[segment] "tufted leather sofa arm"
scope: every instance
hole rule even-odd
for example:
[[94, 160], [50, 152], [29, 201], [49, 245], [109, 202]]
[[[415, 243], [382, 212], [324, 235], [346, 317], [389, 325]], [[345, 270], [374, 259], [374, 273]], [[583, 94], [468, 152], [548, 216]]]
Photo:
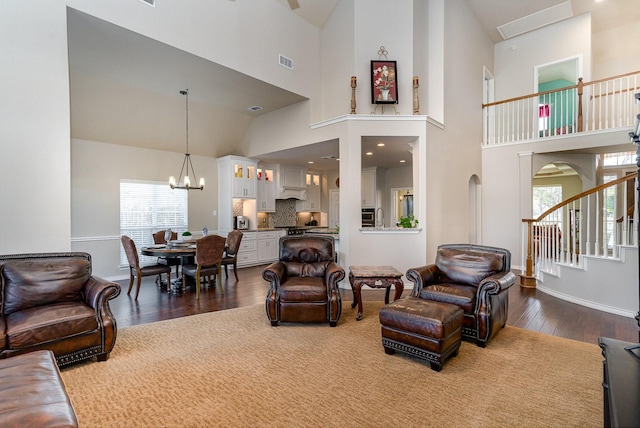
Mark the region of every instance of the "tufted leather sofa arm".
[[328, 289], [333, 286], [338, 291], [338, 283], [346, 277], [344, 269], [334, 262], [329, 262], [326, 268], [325, 275], [325, 283]]
[[262, 275], [263, 279], [271, 283], [272, 286], [279, 286], [282, 282], [286, 275], [286, 265], [282, 262], [278, 261], [273, 263], [268, 266], [263, 270]]
[[478, 294], [484, 293], [493, 294], [498, 294], [514, 285], [516, 281], [516, 276], [513, 272], [509, 271], [510, 272], [503, 272], [497, 273], [488, 277], [481, 281], [478, 287]]
[[431, 284], [437, 283], [440, 281], [439, 276], [439, 272], [435, 264], [434, 264], [408, 269], [405, 275], [408, 279], [414, 283], [413, 289], [410, 295], [413, 297], [418, 297], [423, 288]]
[[107, 301], [116, 297], [120, 294], [121, 288], [116, 284], [93, 276], [90, 277], [85, 286], [84, 295], [84, 302], [89, 306], [96, 310], [101, 312], [105, 310]]

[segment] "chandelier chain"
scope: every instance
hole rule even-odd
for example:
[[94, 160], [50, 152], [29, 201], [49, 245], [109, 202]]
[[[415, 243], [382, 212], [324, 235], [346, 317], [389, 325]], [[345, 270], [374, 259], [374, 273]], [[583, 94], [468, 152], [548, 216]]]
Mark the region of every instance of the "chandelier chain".
[[[193, 172], [193, 178], [197, 181], [197, 176], [190, 157], [189, 148], [189, 108], [188, 89], [179, 91], [181, 94], [185, 96], [185, 121], [186, 125], [185, 134], [186, 151], [178, 182], [176, 184], [174, 177], [170, 177], [169, 183], [172, 189], [203, 190], [204, 186], [204, 178], [200, 179], [199, 186], [191, 185], [189, 178], [189, 171]], [[186, 167], [186, 173], [184, 176], [184, 182], [181, 183], [185, 169]]]

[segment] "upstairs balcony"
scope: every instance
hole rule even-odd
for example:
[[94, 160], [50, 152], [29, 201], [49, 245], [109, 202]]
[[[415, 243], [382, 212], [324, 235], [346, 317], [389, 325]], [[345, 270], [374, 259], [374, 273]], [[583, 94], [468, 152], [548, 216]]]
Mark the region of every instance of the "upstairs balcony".
[[635, 99], [635, 93], [640, 92], [640, 71], [630, 73], [585, 83], [581, 77], [575, 85], [505, 100], [483, 104], [483, 121], [484, 125], [483, 146], [535, 141], [577, 133], [592, 133], [598, 131], [607, 131], [634, 126], [636, 116], [640, 113], [640, 109]]
[[[535, 287], [560, 298], [601, 310], [626, 316], [634, 316], [638, 307], [638, 246], [639, 242], [638, 175], [635, 171], [610, 182], [602, 176], [596, 177], [597, 186], [567, 199], [535, 218], [522, 218], [520, 286]], [[484, 132], [483, 147], [498, 149], [500, 145], [522, 145], [535, 152], [538, 141], [541, 154], [550, 148], [573, 151], [586, 149], [588, 153], [608, 153], [619, 148], [620, 137], [631, 143], [625, 136], [635, 127], [640, 108], [635, 96], [640, 90], [640, 71], [585, 83], [582, 78], [574, 85], [483, 105]], [[531, 193], [524, 192], [521, 197], [530, 199]]]

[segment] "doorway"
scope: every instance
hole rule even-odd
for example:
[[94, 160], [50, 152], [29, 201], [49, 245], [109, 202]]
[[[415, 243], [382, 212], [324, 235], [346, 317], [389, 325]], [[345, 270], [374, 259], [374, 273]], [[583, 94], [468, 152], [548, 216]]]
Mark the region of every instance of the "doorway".
[[413, 188], [391, 188], [391, 196], [393, 203], [393, 207], [390, 226], [398, 224], [401, 217], [407, 217], [414, 214], [414, 201]]
[[[547, 93], [539, 96], [538, 104], [538, 122], [539, 136], [544, 137], [559, 134], [573, 133], [577, 128], [576, 118], [577, 112], [577, 89], [568, 89], [563, 91]], [[551, 63], [536, 66], [534, 72], [534, 92], [542, 93], [576, 85], [580, 76], [580, 68], [581, 64], [580, 57], [574, 57]]]

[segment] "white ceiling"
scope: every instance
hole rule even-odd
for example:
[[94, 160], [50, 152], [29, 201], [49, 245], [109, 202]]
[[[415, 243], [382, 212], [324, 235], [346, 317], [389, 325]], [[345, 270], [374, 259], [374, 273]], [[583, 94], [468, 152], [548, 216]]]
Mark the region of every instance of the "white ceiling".
[[[556, 5], [567, 2], [567, 0], [466, 0], [468, 4], [486, 32], [495, 44], [503, 40], [497, 30], [498, 26], [511, 22]], [[592, 32], [596, 33], [640, 20], [640, 5], [638, 0], [570, 0], [573, 16], [579, 16], [586, 13], [592, 13]]]
[[[254, 117], [305, 100], [302, 96], [289, 92], [177, 49], [76, 11], [69, 9], [68, 23], [72, 118], [72, 138], [90, 140], [170, 151], [183, 152], [185, 139], [184, 98], [178, 91], [189, 88], [190, 114], [189, 150], [192, 154], [216, 157], [233, 153], [247, 131]], [[565, 0], [465, 0], [494, 42], [502, 40], [496, 27], [557, 4]], [[639, 0], [570, 0], [574, 16], [591, 11], [593, 32], [604, 31], [612, 26], [640, 20]], [[315, 158], [314, 169], [336, 168], [337, 142], [333, 141], [266, 156], [273, 161], [288, 159], [290, 163], [304, 164]], [[321, 29], [339, 0], [298, 0], [300, 7], [291, 12]], [[385, 157], [393, 165], [407, 155], [407, 141], [386, 140]], [[256, 113], [246, 109], [256, 105], [264, 108]], [[363, 147], [379, 142], [379, 138], [372, 137]], [[273, 0], [290, 10], [287, 0]]]

